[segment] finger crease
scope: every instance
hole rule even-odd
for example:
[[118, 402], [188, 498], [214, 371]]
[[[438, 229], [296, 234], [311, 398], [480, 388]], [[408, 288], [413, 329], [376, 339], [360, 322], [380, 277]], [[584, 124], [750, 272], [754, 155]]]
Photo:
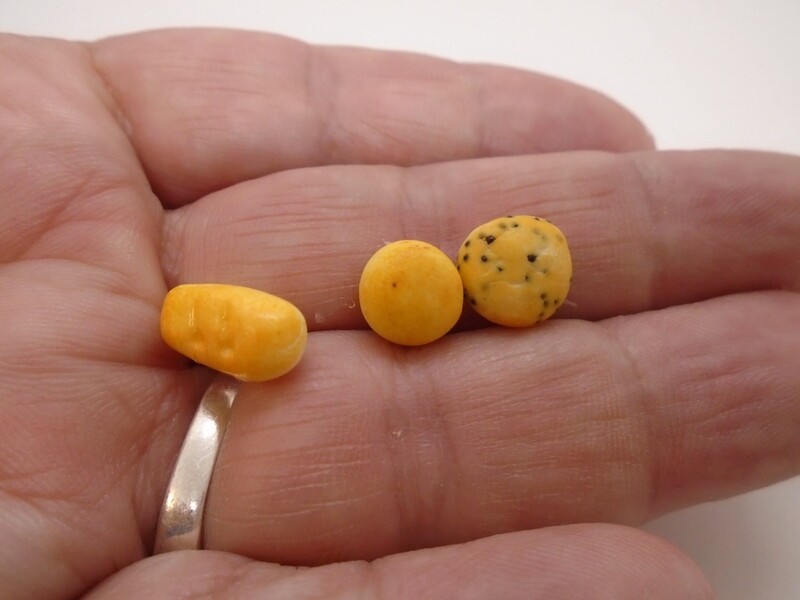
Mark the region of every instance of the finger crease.
[[133, 141], [133, 129], [132, 122], [122, 102], [118, 93], [109, 80], [102, 71], [97, 62], [93, 47], [91, 43], [81, 42], [80, 45], [84, 48], [86, 55], [86, 61], [92, 73], [96, 78], [98, 82], [106, 92], [106, 98], [101, 99], [111, 115], [118, 124], [120, 129], [126, 137], [131, 149], [140, 165], [144, 164]]
[[657, 306], [659, 271], [658, 265], [663, 264], [664, 253], [657, 243], [662, 237], [654, 234], [658, 229], [660, 220], [658, 217], [655, 205], [655, 197], [650, 184], [649, 177], [645, 172], [637, 154], [621, 155], [626, 158], [625, 162], [628, 166], [639, 189], [635, 196], [640, 204], [644, 204], [647, 213], [648, 223], [644, 226], [640, 225], [634, 228], [642, 239], [638, 245], [648, 253], [647, 259], [648, 263], [647, 273], [643, 276], [644, 286], [647, 291], [647, 306], [653, 307]]
[[635, 383], [635, 387], [630, 396], [630, 407], [636, 410], [636, 421], [642, 434], [643, 441], [642, 446], [643, 450], [638, 456], [643, 464], [642, 494], [646, 501], [644, 509], [644, 519], [650, 518], [656, 506], [661, 495], [661, 470], [656, 441], [654, 408], [660, 405], [659, 397], [648, 384], [647, 379], [638, 359], [631, 350], [617, 335], [607, 323], [598, 323], [597, 331], [617, 348], [619, 354], [624, 361], [631, 375], [629, 380]]
[[312, 107], [313, 117], [316, 122], [316, 143], [319, 163], [323, 163], [322, 156], [336, 157], [336, 150], [335, 135], [332, 129], [333, 124], [338, 123], [338, 106], [336, 101], [338, 84], [335, 70], [326, 51], [306, 44], [305, 79], [305, 92], [308, 106]]

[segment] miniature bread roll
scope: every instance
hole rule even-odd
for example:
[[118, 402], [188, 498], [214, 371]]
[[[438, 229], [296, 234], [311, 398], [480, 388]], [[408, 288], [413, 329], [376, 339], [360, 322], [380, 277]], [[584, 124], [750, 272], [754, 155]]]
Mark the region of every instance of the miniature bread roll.
[[427, 243], [413, 240], [402, 240], [388, 244], [377, 251], [367, 263], [362, 273], [359, 286], [359, 298], [361, 309], [368, 324], [378, 334], [388, 340], [401, 345], [415, 346], [430, 343], [444, 335], [455, 325], [462, 311], [463, 295], [461, 280], [454, 264], [441, 250]]
[[307, 338], [306, 321], [299, 309], [287, 301], [262, 291], [239, 286], [216, 284], [190, 284], [178, 286], [169, 291], [163, 304], [160, 324], [162, 337], [169, 346], [199, 363], [244, 381], [263, 381], [275, 378], [291, 370], [303, 355]]
[[459, 249], [457, 267], [462, 279], [466, 299], [481, 316], [494, 323], [511, 327], [527, 327], [551, 317], [563, 303], [569, 290], [572, 274], [572, 263], [565, 236], [555, 225], [539, 217], [525, 216], [507, 216], [490, 221], [472, 231]]

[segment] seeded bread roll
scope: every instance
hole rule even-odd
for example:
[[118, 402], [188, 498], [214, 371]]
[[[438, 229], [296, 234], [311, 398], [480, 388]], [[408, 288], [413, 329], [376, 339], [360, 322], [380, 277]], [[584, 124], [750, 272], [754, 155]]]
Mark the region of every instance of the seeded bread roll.
[[563, 303], [569, 290], [572, 274], [571, 258], [565, 237], [555, 225], [539, 217], [527, 216], [506, 216], [488, 222], [472, 231], [459, 249], [457, 265], [463, 284], [465, 298], [481, 316], [494, 323], [511, 327], [526, 327], [550, 318]]

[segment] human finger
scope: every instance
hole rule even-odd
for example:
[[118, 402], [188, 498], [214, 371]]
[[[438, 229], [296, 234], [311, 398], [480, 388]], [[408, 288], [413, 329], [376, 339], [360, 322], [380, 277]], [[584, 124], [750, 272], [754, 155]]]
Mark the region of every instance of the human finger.
[[114, 94], [132, 141], [159, 196], [169, 204], [186, 202], [231, 184], [286, 169], [335, 163], [386, 163], [407, 165], [462, 158], [588, 148], [624, 150], [652, 148], [652, 139], [636, 118], [616, 103], [595, 92], [553, 78], [506, 68], [461, 64], [411, 54], [313, 46], [282, 37], [260, 33], [223, 30], [180, 30], [143, 33], [100, 41], [91, 47], [95, 66]]
[[220, 281], [257, 287], [290, 299], [302, 309], [312, 329], [361, 328], [366, 326], [356, 305], [359, 276], [368, 259], [384, 242], [404, 238], [426, 240], [454, 256], [467, 233], [482, 222], [504, 214], [533, 214], [549, 218], [564, 231], [571, 249], [575, 272], [568, 305], [560, 309], [559, 316], [598, 319], [756, 289], [800, 289], [800, 261], [796, 260], [800, 227], [800, 158], [766, 153], [712, 152], [658, 152], [629, 155], [574, 153], [465, 161], [405, 169], [386, 167], [330, 167], [279, 174], [230, 188], [165, 215], [164, 263], [169, 283]]
[[366, 332], [344, 331], [312, 333], [305, 359], [292, 373], [272, 383], [242, 386], [219, 458], [206, 507], [206, 546], [282, 563], [303, 564], [382, 556], [402, 550], [459, 542], [507, 531], [578, 522], [641, 523], [665, 511], [749, 490], [795, 474], [800, 467], [800, 372], [795, 365], [800, 346], [795, 325], [800, 323], [800, 297], [788, 292], [763, 292], [733, 296], [595, 323], [563, 319], [528, 330], [488, 329], [458, 333], [423, 348], [398, 348]]
[[450, 547], [422, 550], [388, 557], [372, 562], [351, 562], [307, 569], [299, 569], [258, 562], [236, 555], [208, 551], [170, 553], [137, 563], [114, 576], [87, 596], [87, 600], [108, 600], [144, 597], [155, 600], [183, 597], [211, 597], [223, 600], [258, 597], [298, 600], [308, 598], [391, 598], [415, 600], [454, 598], [594, 599], [706, 600], [714, 596], [704, 577], [690, 560], [664, 541], [637, 530], [607, 525], [584, 525], [502, 535]]

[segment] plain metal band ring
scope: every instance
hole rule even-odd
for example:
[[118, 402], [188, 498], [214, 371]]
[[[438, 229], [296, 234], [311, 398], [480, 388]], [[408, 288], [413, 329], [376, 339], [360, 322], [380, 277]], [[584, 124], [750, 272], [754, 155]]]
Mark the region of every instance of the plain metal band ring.
[[154, 546], [154, 554], [177, 550], [199, 549], [202, 544], [202, 524], [206, 497], [217, 456], [229, 419], [232, 405], [240, 383], [230, 378], [211, 383], [202, 398], [177, 458], [159, 515]]

